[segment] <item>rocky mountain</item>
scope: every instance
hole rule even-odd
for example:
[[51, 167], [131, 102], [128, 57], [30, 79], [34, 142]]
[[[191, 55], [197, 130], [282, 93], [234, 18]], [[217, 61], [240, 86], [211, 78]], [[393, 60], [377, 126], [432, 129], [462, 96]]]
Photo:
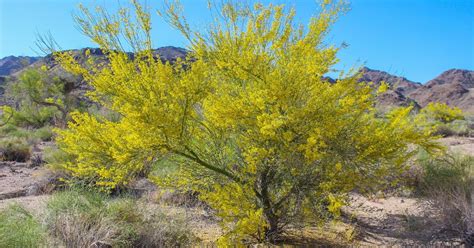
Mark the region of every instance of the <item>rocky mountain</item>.
[[421, 87], [423, 85], [420, 83], [414, 82], [407, 79], [403, 77], [395, 76], [383, 71], [375, 70], [371, 69], [367, 67], [363, 67], [360, 71], [363, 75], [359, 81], [368, 82], [372, 82], [376, 85], [380, 85], [380, 82], [384, 81], [390, 85], [390, 89], [394, 90], [403, 94], [407, 94]]
[[442, 73], [437, 77], [429, 81], [421, 87], [409, 93], [408, 96], [417, 101], [422, 107], [427, 105], [430, 102], [443, 102], [451, 106], [456, 106], [468, 113], [474, 113], [474, 71], [454, 69], [452, 69]]
[[397, 106], [405, 106], [414, 105], [416, 109], [420, 107], [414, 100], [407, 96], [407, 94], [414, 91], [422, 86], [420, 83], [414, 82], [407, 79], [403, 77], [395, 76], [383, 71], [371, 69], [367, 67], [364, 67], [359, 71], [361, 74], [360, 82], [372, 82], [376, 87], [380, 85], [382, 81], [386, 83], [390, 86], [388, 91], [378, 96], [377, 103], [378, 107], [387, 108]]
[[[373, 82], [376, 87], [383, 81], [390, 85], [390, 89], [386, 92], [378, 97], [378, 107], [388, 108], [394, 106], [404, 106], [413, 105], [416, 107], [424, 107], [430, 102], [443, 102], [449, 105], [458, 107], [462, 109], [466, 112], [474, 114], [474, 71], [454, 69], [448, 70], [437, 77], [423, 84], [411, 81], [404, 77], [396, 76], [383, 71], [368, 68], [365, 67], [360, 70], [361, 74], [360, 82]], [[14, 79], [25, 70], [29, 68], [38, 68], [46, 64], [51, 75], [58, 76], [70, 83], [71, 87], [75, 89], [80, 96], [83, 91], [89, 90], [87, 86], [80, 77], [69, 74], [55, 62], [53, 57], [49, 55], [44, 57], [18, 57], [10, 56], [0, 60], [0, 97], [2, 94], [2, 85], [6, 84], [6, 78], [1, 75], [10, 76]], [[167, 46], [154, 50], [155, 57], [165, 61], [175, 62], [177, 58], [186, 58], [187, 50], [177, 47]], [[95, 48], [83, 48], [85, 49], [70, 50], [79, 63], [85, 63], [86, 59], [85, 53], [88, 49], [91, 55], [97, 63], [106, 62], [107, 58], [101, 49]], [[335, 83], [336, 80], [326, 77], [328, 81]], [[134, 56], [131, 52], [128, 56]]]
[[28, 66], [41, 59], [41, 57], [37, 57], [19, 56], [20, 57], [13, 56], [10, 56], [0, 59], [0, 76], [7, 76], [19, 71]]

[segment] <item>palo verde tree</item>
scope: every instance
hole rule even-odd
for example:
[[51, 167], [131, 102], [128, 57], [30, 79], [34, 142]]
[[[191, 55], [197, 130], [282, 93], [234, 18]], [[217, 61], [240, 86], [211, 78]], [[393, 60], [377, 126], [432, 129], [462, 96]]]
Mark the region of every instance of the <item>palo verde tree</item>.
[[420, 111], [421, 116], [435, 122], [448, 123], [452, 122], [456, 120], [462, 120], [464, 119], [464, 115], [461, 109], [460, 109], [456, 107], [451, 107], [444, 103], [435, 102], [431, 102]]
[[[356, 81], [359, 77], [346, 75], [333, 84], [322, 78], [337, 61], [338, 48], [324, 43], [325, 36], [344, 8], [340, 2], [324, 1], [318, 14], [305, 25], [294, 23], [295, 11], [282, 6], [244, 5], [230, 2], [210, 6], [216, 17], [205, 33], [193, 31], [182, 16], [179, 5], [171, 4], [161, 15], [190, 41], [188, 58], [172, 64], [156, 60], [152, 50], [150, 13], [133, 0], [135, 15], [124, 9], [113, 15], [99, 8], [95, 14], [84, 8], [76, 20], [82, 30], [106, 52], [109, 63], [85, 69], [68, 53], [56, 53], [57, 60], [68, 70], [82, 75], [95, 89], [87, 94], [102, 106], [120, 114], [120, 121], [111, 121], [84, 113], [74, 113], [68, 129], [59, 131], [58, 141], [62, 149], [75, 157], [75, 162], [63, 165], [76, 178], [110, 189], [124, 185], [162, 158], [173, 161], [178, 168], [167, 175], [152, 178], [157, 184], [199, 192], [200, 198], [211, 206], [222, 219], [225, 235], [219, 242], [275, 241], [290, 224], [322, 220], [338, 215], [347, 193], [356, 188], [362, 192], [374, 189], [399, 175], [418, 147], [434, 148], [429, 131], [421, 129], [410, 118], [411, 107], [397, 109], [378, 119], [373, 105], [376, 93], [367, 85]], [[135, 53], [133, 57], [124, 52], [126, 47]]]

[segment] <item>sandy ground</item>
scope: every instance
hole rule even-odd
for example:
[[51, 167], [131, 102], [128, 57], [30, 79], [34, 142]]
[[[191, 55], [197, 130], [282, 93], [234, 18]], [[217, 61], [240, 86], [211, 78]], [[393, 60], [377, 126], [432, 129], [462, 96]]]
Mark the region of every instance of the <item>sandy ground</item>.
[[447, 146], [453, 151], [469, 155], [474, 156], [474, 137], [449, 137], [440, 139], [441, 143], [446, 145]]

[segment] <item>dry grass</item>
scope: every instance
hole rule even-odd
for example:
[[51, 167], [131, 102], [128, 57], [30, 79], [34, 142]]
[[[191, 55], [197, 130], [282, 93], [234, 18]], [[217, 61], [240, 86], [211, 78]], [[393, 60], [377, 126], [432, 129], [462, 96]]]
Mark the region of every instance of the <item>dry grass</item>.
[[464, 240], [467, 245], [474, 245], [474, 164], [474, 157], [457, 155], [447, 155], [446, 157], [440, 158], [425, 158], [420, 161], [425, 170], [425, 175], [423, 183], [421, 186], [421, 191], [432, 203], [440, 212], [441, 219], [445, 228], [444, 231], [452, 233]]
[[68, 190], [55, 195], [48, 204], [47, 224], [51, 234], [67, 247], [166, 247], [189, 246], [197, 240], [189, 229], [184, 216], [169, 216], [161, 209], [155, 209], [151, 212], [143, 205], [135, 199], [124, 197], [112, 198], [104, 194], [82, 190]]
[[28, 161], [31, 155], [31, 149], [29, 145], [25, 139], [19, 138], [2, 138], [0, 141], [0, 161], [9, 161], [24, 162]]

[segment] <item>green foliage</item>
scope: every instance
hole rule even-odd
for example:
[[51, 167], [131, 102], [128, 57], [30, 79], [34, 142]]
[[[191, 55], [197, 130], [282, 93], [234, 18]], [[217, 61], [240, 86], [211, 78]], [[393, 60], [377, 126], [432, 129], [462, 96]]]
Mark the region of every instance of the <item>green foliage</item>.
[[13, 137], [14, 138], [0, 138], [0, 161], [10, 161], [25, 162], [29, 159], [31, 155], [31, 151], [30, 146], [25, 139]]
[[33, 131], [33, 137], [38, 139], [42, 141], [51, 141], [53, 137], [53, 132], [52, 127], [48, 126], [44, 126], [38, 129], [34, 130]]
[[50, 126], [46, 126], [36, 129], [29, 129], [18, 127], [15, 126], [10, 124], [3, 129], [0, 130], [0, 136], [9, 137], [22, 138], [28, 140], [29, 143], [37, 143], [41, 141], [51, 141], [53, 134], [52, 128]]
[[463, 155], [451, 155], [449, 154], [441, 157], [433, 157], [426, 155], [422, 156], [419, 161], [425, 171], [425, 174], [423, 182], [423, 189], [429, 191], [434, 188], [442, 188], [447, 189], [453, 187], [462, 187], [470, 191], [470, 186], [473, 182], [474, 178], [474, 157]]
[[150, 215], [145, 213], [144, 207], [137, 205], [136, 200], [121, 197], [112, 198], [102, 193], [83, 189], [72, 189], [53, 195], [47, 206], [47, 213], [46, 222], [49, 229], [55, 237], [62, 241], [68, 247], [89, 247], [93, 245], [105, 245], [115, 247], [166, 247], [189, 246], [195, 239], [188, 229], [184, 222], [179, 219], [169, 217], [160, 212], [155, 212]]
[[40, 70], [34, 69], [30, 69], [21, 74], [18, 82], [12, 83], [7, 91], [7, 95], [15, 101], [17, 106], [16, 108], [4, 107], [4, 112], [13, 113], [12, 121], [15, 125], [24, 127], [26, 126], [37, 127], [41, 127], [49, 123], [55, 123], [58, 125], [65, 125], [67, 115], [72, 103], [70, 98], [65, 90], [66, 82], [57, 78], [52, 78], [45, 72], [48, 68], [44, 67]]
[[[36, 128], [44, 126], [50, 123], [56, 114], [56, 110], [51, 107], [40, 107], [33, 105], [28, 104], [24, 104], [17, 110], [10, 110], [13, 112], [13, 116], [10, 122], [15, 125], [21, 127], [34, 127]], [[4, 106], [4, 109], [9, 108], [6, 106]]]
[[[136, 1], [132, 1], [135, 7], [135, 16], [125, 9], [112, 16], [99, 7], [96, 15], [82, 7], [83, 15], [76, 18], [81, 30], [96, 42], [107, 55], [109, 63], [98, 67], [90, 67], [79, 64], [70, 53], [55, 53], [56, 59], [68, 71], [82, 75], [95, 90], [87, 94], [99, 104], [120, 116], [117, 121], [84, 113], [74, 112], [68, 129], [58, 131], [58, 142], [61, 149], [73, 156], [76, 160], [63, 165], [71, 175], [81, 180], [109, 189], [124, 186], [136, 177], [147, 173], [156, 161], [165, 158], [176, 162], [177, 168], [152, 179], [158, 184], [183, 190], [199, 192], [200, 198], [216, 211], [226, 232], [220, 243], [233, 245], [243, 242], [274, 242], [287, 226], [295, 222], [306, 223], [339, 216], [346, 194], [354, 189], [371, 190], [384, 186], [401, 175], [406, 168], [406, 163], [420, 147], [431, 151], [439, 146], [432, 140], [430, 129], [412, 120], [411, 107], [394, 109], [380, 119], [374, 106], [376, 94], [367, 84], [358, 83], [358, 75], [345, 75], [333, 85], [322, 78], [337, 61], [338, 48], [326, 45], [323, 41], [331, 26], [346, 7], [340, 2], [324, 1], [317, 16], [306, 25], [295, 24], [295, 11], [281, 6], [256, 4], [249, 6], [227, 2], [217, 9], [211, 6], [217, 18], [204, 33], [192, 31], [179, 11], [179, 6], [173, 5], [162, 15], [190, 41], [189, 57], [171, 64], [154, 59], [150, 33], [150, 16]], [[132, 60], [123, 50], [121, 44], [127, 44], [136, 54]]]
[[464, 116], [464, 114], [459, 108], [455, 107], [450, 107], [443, 103], [430, 103], [422, 109], [419, 115], [420, 119], [423, 119], [423, 121], [428, 123], [433, 126], [435, 130], [435, 134], [440, 135], [445, 137], [450, 136], [474, 136], [474, 126], [472, 118], [468, 116]]
[[26, 210], [18, 205], [12, 205], [4, 209], [0, 210], [0, 247], [41, 247], [46, 245], [46, 233], [39, 222]]
[[74, 158], [69, 154], [54, 146], [50, 147], [46, 147], [44, 151], [43, 154], [43, 159], [45, 162], [47, 167], [54, 172], [61, 173], [65, 171], [63, 165], [74, 160]]

